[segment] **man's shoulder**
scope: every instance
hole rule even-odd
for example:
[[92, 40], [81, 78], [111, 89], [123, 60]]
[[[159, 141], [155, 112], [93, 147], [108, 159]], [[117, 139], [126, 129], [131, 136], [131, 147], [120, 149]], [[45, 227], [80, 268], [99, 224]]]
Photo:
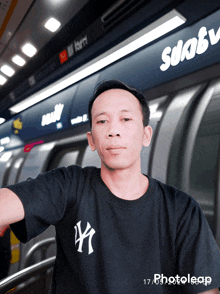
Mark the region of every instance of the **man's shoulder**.
[[188, 205], [199, 206], [199, 205], [195, 199], [194, 200], [193, 195], [189, 195], [189, 194], [176, 187], [164, 183], [154, 178], [150, 178], [151, 181], [154, 187], [159, 193], [161, 197], [165, 197], [168, 201], [174, 202], [179, 205], [184, 205], [182, 204]]
[[179, 189], [170, 185], [161, 182], [155, 179], [153, 179], [155, 187], [158, 192], [156, 196], [156, 200], [159, 210], [163, 212], [166, 217], [166, 219], [170, 219], [169, 224], [176, 223], [177, 227], [181, 229], [181, 224], [190, 225], [191, 223], [197, 227], [199, 220], [205, 220], [204, 215], [199, 204], [193, 197], [193, 195], [190, 195]]
[[61, 172], [75, 173], [81, 175], [83, 175], [96, 174], [100, 169], [93, 166], [80, 167], [82, 166], [75, 164], [74, 165], [70, 165], [66, 167], [59, 167], [52, 170], [52, 172], [58, 173]]
[[77, 172], [81, 174], [89, 175], [89, 174], [93, 175], [99, 172], [100, 170], [101, 169], [94, 166], [88, 166], [82, 167], [78, 165], [71, 165], [67, 167], [61, 167], [61, 169], [67, 169], [73, 172]]
[[[58, 182], [72, 185], [79, 184], [83, 184], [83, 182], [87, 180], [88, 181], [95, 177], [98, 177], [99, 173], [99, 169], [95, 167], [91, 166], [86, 167], [82, 168], [81, 166], [77, 165], [70, 165], [66, 167], [65, 166], [59, 167], [43, 173], [41, 173], [37, 176], [35, 180], [39, 180], [42, 184], [44, 182], [48, 184], [52, 183], [52, 186], [54, 181]], [[27, 182], [32, 182], [33, 178], [29, 178], [24, 182], [29, 183]]]
[[63, 173], [67, 175], [71, 180], [75, 179], [79, 181], [81, 180], [82, 181], [90, 180], [98, 177], [100, 173], [100, 169], [96, 167], [92, 166], [80, 167], [82, 166], [76, 165], [71, 165], [67, 167], [61, 167], [54, 170], [55, 173]]

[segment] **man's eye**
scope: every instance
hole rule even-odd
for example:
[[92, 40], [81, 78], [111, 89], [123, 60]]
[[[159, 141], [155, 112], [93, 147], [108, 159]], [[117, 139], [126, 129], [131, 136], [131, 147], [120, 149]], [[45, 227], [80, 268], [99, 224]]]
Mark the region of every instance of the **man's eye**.
[[107, 120], [101, 120], [96, 123], [100, 124], [103, 124], [107, 122]]
[[130, 121], [132, 119], [128, 118], [123, 118], [123, 121]]

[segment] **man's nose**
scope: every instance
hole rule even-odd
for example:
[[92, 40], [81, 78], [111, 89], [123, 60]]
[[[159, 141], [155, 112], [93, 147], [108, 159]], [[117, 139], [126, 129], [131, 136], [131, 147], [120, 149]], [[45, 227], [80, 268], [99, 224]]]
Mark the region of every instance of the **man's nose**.
[[116, 136], [120, 137], [120, 134], [118, 133], [113, 134], [115, 133], [110, 133], [109, 132], [108, 137], [112, 137]]
[[120, 137], [120, 135], [119, 126], [116, 124], [112, 124], [114, 123], [110, 124], [108, 132], [108, 137], [116, 137], [114, 136]]

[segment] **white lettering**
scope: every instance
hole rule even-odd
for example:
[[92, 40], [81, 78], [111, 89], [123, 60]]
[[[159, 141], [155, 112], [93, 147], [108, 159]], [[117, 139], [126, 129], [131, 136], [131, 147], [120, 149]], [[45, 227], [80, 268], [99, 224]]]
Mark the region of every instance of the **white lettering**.
[[78, 41], [74, 41], [75, 50], [76, 52], [81, 50], [88, 44], [88, 40], [86, 35], [85, 37]]
[[56, 105], [55, 106], [54, 111], [50, 113], [43, 115], [42, 118], [41, 125], [43, 126], [48, 125], [55, 122], [59, 121], [61, 118], [62, 113], [64, 106], [65, 105], [60, 103]]
[[81, 123], [82, 122], [87, 122], [88, 120], [88, 116], [89, 115], [85, 114], [82, 116], [78, 116], [75, 118], [71, 119], [71, 123], [72, 125]]
[[68, 57], [70, 57], [74, 55], [74, 51], [73, 44], [71, 44], [67, 47]]
[[212, 278], [210, 276], [206, 276], [208, 277], [205, 277], [205, 285], [210, 285], [212, 281]]
[[184, 276], [180, 278], [181, 283], [184, 284], [187, 282], [187, 278]]
[[197, 39], [195, 38], [191, 38], [193, 39], [190, 39], [185, 43], [182, 51], [181, 60], [182, 61], [186, 58], [188, 60], [189, 60], [195, 57], [197, 44]]
[[[92, 238], [95, 233], [95, 231], [87, 221], [87, 226], [85, 231], [82, 234], [81, 225], [81, 221], [79, 221], [75, 227], [74, 225], [75, 233], [75, 246], [79, 241], [79, 246], [77, 251], [82, 253], [82, 248], [84, 239], [88, 237], [89, 237], [88, 246], [89, 244], [88, 250], [88, 254], [91, 254], [93, 251], [92, 242]], [[77, 240], [77, 236], [79, 233], [79, 237]], [[77, 231], [78, 229], [78, 233], [77, 235]], [[91, 231], [90, 229], [91, 227]]]
[[83, 117], [79, 116], [73, 119], [71, 119], [71, 123], [72, 125], [77, 124], [82, 122], [82, 118]]
[[154, 283], [157, 284], [155, 283], [159, 282], [161, 275], [159, 274], [154, 274]]
[[60, 122], [56, 124], [57, 129], [62, 129], [63, 128], [63, 124]]
[[177, 44], [178, 45], [174, 47], [172, 51], [171, 58], [171, 65], [173, 66], [177, 66], [175, 65], [179, 64], [181, 56], [182, 47], [183, 45], [183, 41], [181, 40], [179, 40]]
[[218, 43], [220, 38], [220, 27], [215, 35], [214, 29], [212, 29], [208, 31], [211, 45], [214, 45]]
[[205, 38], [206, 34], [207, 36], [207, 31], [206, 27], [201, 27], [203, 28], [200, 28], [198, 35], [198, 44], [196, 53], [198, 54], [202, 54], [208, 49], [209, 45], [208, 39], [207, 41]]
[[198, 282], [202, 284], [203, 282], [204, 284], [204, 277], [200, 276], [198, 278]]
[[[159, 285], [157, 284], [163, 285], [167, 284], [169, 285], [173, 285], [178, 284], [176, 285], [184, 284], [188, 283], [189, 284], [195, 285], [202, 284], [206, 286], [211, 284], [212, 280], [213, 279], [209, 276], [199, 276], [198, 278], [189, 274], [187, 276], [182, 276], [182, 277], [178, 275], [174, 276], [168, 276], [170, 277], [165, 276], [162, 274], [154, 274], [153, 284], [154, 282], [154, 284]], [[146, 279], [144, 279], [145, 285], [146, 283]], [[150, 279], [149, 280], [150, 282]]]
[[[160, 69], [161, 71], [165, 71], [171, 66], [175, 66], [182, 62], [186, 59], [187, 60], [193, 59], [197, 53], [199, 55], [204, 53], [208, 48], [209, 44], [214, 45], [218, 43], [220, 39], [220, 26], [215, 35], [215, 33], [214, 29], [212, 29], [207, 32], [207, 28], [204, 26], [199, 29], [198, 36], [198, 38], [195, 37], [188, 40], [187, 40], [184, 45], [182, 40], [178, 41], [176, 47], [175, 45], [172, 49], [171, 47], [167, 47], [163, 50], [162, 55], [162, 60], [164, 63], [160, 65]], [[208, 34], [210, 41], [210, 42], [205, 38]]]
[[88, 116], [89, 115], [85, 114], [83, 116], [83, 122], [89, 121], [88, 120]]
[[170, 55], [171, 49], [170, 47], [167, 47], [163, 50], [162, 55], [162, 59], [164, 62], [165, 63], [160, 66], [161, 71], [165, 71], [169, 68], [171, 63], [169, 53]]

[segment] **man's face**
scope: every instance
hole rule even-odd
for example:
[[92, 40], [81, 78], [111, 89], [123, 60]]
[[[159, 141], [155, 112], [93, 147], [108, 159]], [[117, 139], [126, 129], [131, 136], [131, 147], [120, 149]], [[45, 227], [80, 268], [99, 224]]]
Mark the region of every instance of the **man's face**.
[[128, 91], [120, 89], [111, 89], [99, 95], [96, 99], [93, 104], [91, 113], [92, 117], [92, 130], [87, 135], [89, 144], [93, 152], [96, 149], [101, 159], [101, 164], [110, 169], [125, 169], [135, 165], [140, 166], [140, 152], [143, 145], [147, 147], [150, 143], [152, 131], [151, 126], [143, 127], [143, 116], [140, 104], [137, 98]]

